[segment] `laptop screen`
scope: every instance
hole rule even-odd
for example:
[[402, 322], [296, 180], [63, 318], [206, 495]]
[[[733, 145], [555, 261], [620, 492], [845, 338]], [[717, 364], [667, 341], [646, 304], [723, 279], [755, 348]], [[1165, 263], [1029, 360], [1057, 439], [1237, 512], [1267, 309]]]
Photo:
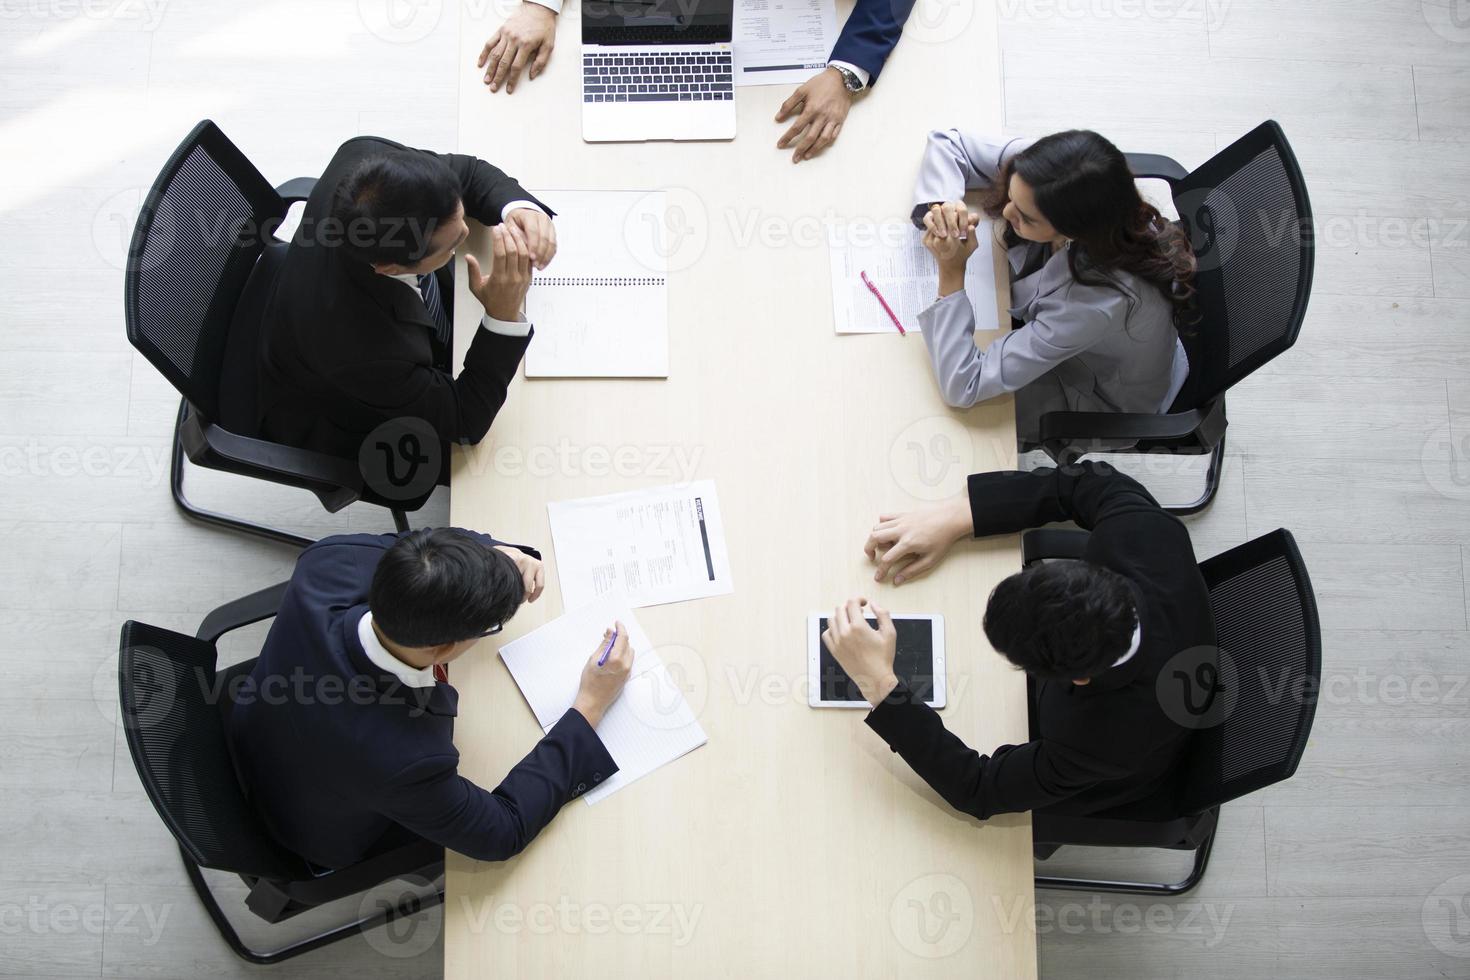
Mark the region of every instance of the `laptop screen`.
[[732, 40], [733, 0], [583, 0], [581, 7], [583, 43], [599, 45], [664, 45], [726, 43]]

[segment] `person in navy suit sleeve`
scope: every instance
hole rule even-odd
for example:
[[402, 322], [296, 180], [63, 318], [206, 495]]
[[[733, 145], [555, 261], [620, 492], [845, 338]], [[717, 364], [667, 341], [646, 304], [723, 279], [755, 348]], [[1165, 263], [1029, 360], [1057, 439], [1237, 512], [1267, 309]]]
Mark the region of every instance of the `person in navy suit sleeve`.
[[[781, 106], [775, 121], [780, 123], [796, 117], [777, 145], [779, 149], [792, 149], [795, 164], [821, 153], [836, 140], [855, 97], [875, 84], [889, 55], [897, 44], [916, 0], [857, 0], [832, 51], [827, 68], [804, 83]], [[492, 91], [514, 91], [524, 69], [531, 80], [544, 72], [555, 44], [556, 23], [563, 0], [524, 0], [486, 42], [477, 58], [477, 67], [484, 70], [484, 84]]]
[[458, 694], [448, 682], [447, 665], [501, 628], [523, 602], [538, 599], [544, 582], [539, 553], [528, 547], [506, 545], [483, 534], [450, 527], [391, 534], [335, 536], [317, 542], [302, 553], [256, 665], [232, 693], [231, 746], [245, 792], [277, 842], [321, 868], [343, 868], [384, 850], [422, 839], [479, 860], [504, 860], [522, 851], [566, 803], [614, 774], [618, 769], [595, 730], [626, 681], [632, 660], [624, 628], [602, 667], [596, 663], [614, 628], [587, 638], [588, 659], [573, 706], [492, 791], [460, 775], [453, 733]]
[[779, 149], [793, 149], [793, 163], [799, 163], [820, 153], [835, 142], [856, 96], [875, 84], [887, 59], [898, 42], [916, 0], [857, 0], [832, 51], [827, 68], [804, 83], [782, 104], [775, 119], [779, 123], [796, 117], [777, 144]]

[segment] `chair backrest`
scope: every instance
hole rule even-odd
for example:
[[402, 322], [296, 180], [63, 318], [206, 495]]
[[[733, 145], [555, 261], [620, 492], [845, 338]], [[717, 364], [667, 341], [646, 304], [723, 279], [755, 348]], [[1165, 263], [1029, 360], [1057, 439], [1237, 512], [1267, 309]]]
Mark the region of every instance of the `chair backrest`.
[[149, 798], [186, 855], [203, 867], [278, 880], [302, 880], [312, 877], [306, 862], [275, 844], [239, 786], [231, 757], [221, 708], [227, 693], [217, 687], [215, 646], [205, 641], [130, 620], [122, 627], [119, 663], [119, 689], [122, 721], [130, 754]]
[[125, 272], [125, 319], [128, 339], [200, 413], [217, 420], [219, 376], [235, 307], [261, 251], [287, 210], [284, 200], [213, 122], [206, 120], [198, 124], [169, 158], [145, 201], [134, 230]]
[[1184, 765], [1183, 812], [1196, 813], [1290, 777], [1295, 771], [1310, 734], [1320, 687], [1321, 639], [1315, 601], [1307, 571], [1291, 534], [1282, 528], [1203, 562], [1200, 567], [1209, 590], [1220, 650], [1221, 709], [1216, 723], [1197, 732]]
[[1196, 253], [1198, 268], [1196, 283], [1200, 320], [1182, 333], [1191, 366], [1190, 377], [1172, 407], [1175, 412], [1201, 407], [1295, 343], [1306, 311], [1314, 270], [1314, 239], [1311, 208], [1301, 171], [1278, 123], [1267, 121], [1219, 153], [1172, 187], [1174, 203]]

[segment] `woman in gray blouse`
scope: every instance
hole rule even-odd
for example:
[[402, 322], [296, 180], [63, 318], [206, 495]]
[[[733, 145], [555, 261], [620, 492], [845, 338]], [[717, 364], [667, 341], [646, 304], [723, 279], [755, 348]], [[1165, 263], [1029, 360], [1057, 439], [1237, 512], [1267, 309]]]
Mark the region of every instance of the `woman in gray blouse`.
[[[1155, 413], [1167, 411], [1188, 375], [1188, 362], [1176, 328], [1190, 319], [1194, 260], [1186, 235], [1140, 197], [1122, 152], [1091, 131], [1068, 131], [1034, 140], [997, 141], [956, 130], [931, 132], [915, 193], [914, 223], [925, 229], [924, 243], [939, 263], [939, 298], [918, 318], [945, 401], [962, 408], [1008, 392], [1016, 392], [1018, 434], [1023, 442], [1037, 441], [1040, 415], [1057, 410]], [[1003, 236], [1012, 275], [1010, 313], [1021, 325], [979, 350], [974, 343], [975, 314], [963, 290], [964, 266], [975, 249], [980, 214], [969, 211], [961, 199], [967, 189], [985, 189], [984, 212], [1007, 223]]]

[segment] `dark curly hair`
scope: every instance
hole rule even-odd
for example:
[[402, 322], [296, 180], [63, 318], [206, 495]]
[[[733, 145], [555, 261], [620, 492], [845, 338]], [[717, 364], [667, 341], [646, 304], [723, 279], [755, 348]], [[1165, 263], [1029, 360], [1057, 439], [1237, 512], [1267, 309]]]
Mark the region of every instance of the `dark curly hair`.
[[993, 648], [1016, 666], [1039, 679], [1055, 681], [1089, 679], [1103, 672], [1128, 651], [1137, 621], [1136, 603], [1127, 580], [1116, 572], [1088, 562], [1060, 561], [1035, 564], [1003, 580], [992, 592], [984, 618], [983, 628]]
[[[1116, 270], [1126, 271], [1157, 287], [1173, 305], [1175, 327], [1182, 329], [1199, 320], [1194, 304], [1196, 261], [1187, 234], [1141, 197], [1122, 151], [1105, 138], [1089, 130], [1068, 130], [1041, 138], [1008, 161], [982, 201], [989, 217], [998, 219], [1008, 202], [1011, 176], [1019, 175], [1032, 191], [1044, 219], [1074, 243], [1067, 259], [1075, 281], [1121, 289], [1106, 273]], [[1006, 224], [1003, 239], [1007, 246], [1019, 245], [1023, 240]]]

